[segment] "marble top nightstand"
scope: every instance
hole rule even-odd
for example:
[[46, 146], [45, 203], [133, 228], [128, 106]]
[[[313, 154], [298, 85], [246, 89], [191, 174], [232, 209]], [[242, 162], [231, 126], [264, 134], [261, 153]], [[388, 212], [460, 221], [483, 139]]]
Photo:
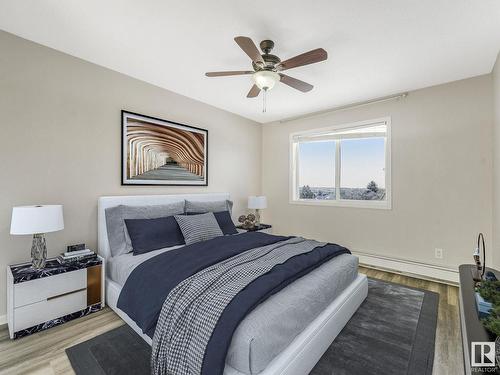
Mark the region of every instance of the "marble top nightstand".
[[243, 226], [239, 225], [235, 227], [240, 231], [242, 231], [251, 232], [258, 231], [270, 234], [272, 234], [272, 225], [266, 224], [261, 224], [259, 225], [249, 229], [247, 228], [243, 228]]
[[78, 270], [102, 264], [102, 258], [98, 257], [91, 259], [86, 259], [74, 262], [61, 264], [54, 258], [48, 259], [44, 268], [42, 269], [35, 269], [31, 267], [31, 262], [13, 265], [10, 266], [14, 284], [41, 278], [52, 276], [59, 274]]
[[61, 264], [55, 259], [49, 259], [43, 269], [35, 269], [31, 267], [31, 263], [26, 263], [7, 266], [7, 314], [10, 338], [20, 338], [64, 323], [100, 310], [104, 307], [104, 287], [105, 263], [102, 257], [98, 256], [96, 258]]

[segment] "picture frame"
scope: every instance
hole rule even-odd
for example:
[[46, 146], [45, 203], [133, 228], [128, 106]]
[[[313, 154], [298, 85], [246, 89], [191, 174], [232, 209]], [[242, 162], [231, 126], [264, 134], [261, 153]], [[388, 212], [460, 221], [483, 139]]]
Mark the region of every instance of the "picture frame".
[[167, 120], [122, 110], [121, 115], [121, 185], [149, 186], [208, 186], [208, 130]]

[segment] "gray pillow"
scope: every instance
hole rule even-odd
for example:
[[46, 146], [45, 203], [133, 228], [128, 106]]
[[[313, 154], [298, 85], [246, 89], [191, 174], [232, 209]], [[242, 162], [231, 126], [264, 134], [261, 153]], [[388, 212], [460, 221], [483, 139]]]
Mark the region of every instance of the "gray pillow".
[[121, 205], [105, 209], [105, 213], [108, 238], [111, 254], [113, 257], [131, 252], [133, 250], [130, 238], [127, 231], [124, 220], [127, 219], [151, 219], [176, 215], [184, 213], [184, 201], [161, 205], [131, 206]]
[[223, 236], [223, 233], [213, 213], [207, 213], [196, 215], [178, 215], [174, 216], [183, 234], [186, 245], [189, 245], [198, 242], [209, 240], [219, 236]]
[[229, 200], [217, 201], [193, 201], [185, 200], [185, 213], [198, 213], [215, 212], [228, 211], [232, 213], [233, 202]]

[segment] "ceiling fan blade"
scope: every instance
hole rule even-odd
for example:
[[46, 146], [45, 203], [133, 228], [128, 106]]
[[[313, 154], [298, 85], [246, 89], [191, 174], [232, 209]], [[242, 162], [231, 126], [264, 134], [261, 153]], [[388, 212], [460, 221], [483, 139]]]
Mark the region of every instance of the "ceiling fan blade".
[[284, 74], [280, 73], [281, 80], [280, 81], [285, 84], [302, 92], [307, 92], [312, 90], [314, 86], [309, 84], [305, 82], [289, 76]]
[[254, 84], [250, 90], [247, 95], [247, 98], [253, 98], [258, 96], [261, 90], [258, 86]]
[[204, 74], [208, 77], [230, 76], [239, 75], [253, 74], [255, 72], [253, 71], [223, 71], [219, 72], [208, 72]]
[[264, 62], [260, 53], [258, 49], [254, 43], [250, 38], [242, 36], [239, 36], [234, 38], [235, 41], [246, 54], [251, 58], [253, 62], [259, 62], [263, 64], [264, 64]]
[[327, 52], [321, 48], [316, 49], [294, 57], [284, 61], [279, 64], [281, 71], [293, 68], [311, 64], [326, 60], [328, 56]]

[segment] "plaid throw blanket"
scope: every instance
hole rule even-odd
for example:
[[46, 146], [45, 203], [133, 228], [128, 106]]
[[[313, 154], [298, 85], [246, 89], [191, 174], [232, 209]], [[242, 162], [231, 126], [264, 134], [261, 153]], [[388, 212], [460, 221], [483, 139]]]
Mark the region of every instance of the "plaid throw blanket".
[[270, 271], [274, 266], [285, 262], [294, 256], [309, 252], [326, 244], [315, 241], [298, 238], [292, 238], [280, 242], [246, 251], [205, 269], [184, 280], [171, 291], [164, 302], [153, 339], [152, 354], [152, 372], [156, 375], [197, 375], [201, 373], [205, 351], [217, 321], [230, 301], [245, 287], [260, 276]]

